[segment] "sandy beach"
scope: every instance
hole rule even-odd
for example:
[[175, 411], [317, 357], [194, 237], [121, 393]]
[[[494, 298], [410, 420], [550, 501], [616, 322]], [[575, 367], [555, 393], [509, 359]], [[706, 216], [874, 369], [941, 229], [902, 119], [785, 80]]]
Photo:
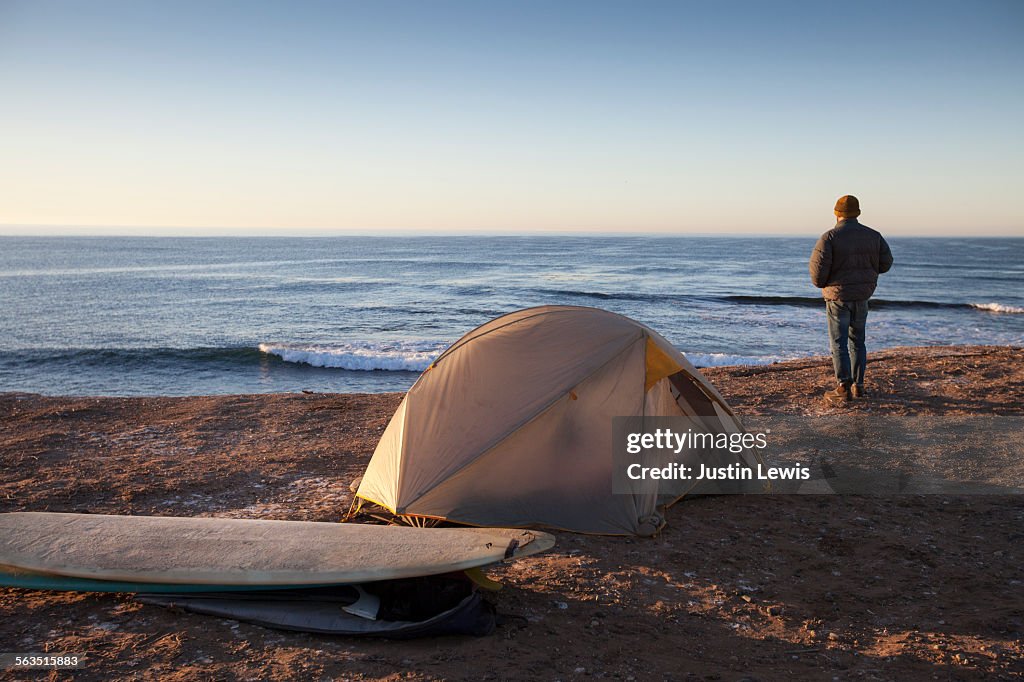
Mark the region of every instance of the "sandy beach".
[[[1024, 2], [594, 2], [0, 2], [0, 120], [0, 358], [0, 680], [276, 681], [281, 682], [495, 680], [666, 682], [1024, 680], [1024, 201], [1024, 91], [1020, 87]], [[138, 590], [90, 593], [30, 588]]]
[[[506, 587], [490, 597], [503, 618], [495, 634], [482, 638], [453, 637], [400, 642], [321, 637], [282, 632], [137, 604], [129, 596], [0, 590], [0, 650], [84, 653], [89, 661], [74, 679], [585, 679], [1009, 679], [1024, 675], [1024, 541], [1024, 496], [1008, 495], [794, 496], [715, 497], [683, 502], [669, 511], [667, 529], [654, 539], [585, 536], [560, 532], [553, 552], [487, 570]], [[170, 398], [69, 398], [0, 393], [0, 511], [49, 511], [337, 521], [351, 504], [350, 482], [361, 473], [401, 394], [284, 394]], [[875, 395], [840, 408], [825, 407], [819, 395], [831, 385], [828, 359], [818, 358], [757, 367], [721, 367], [704, 371], [740, 415], [1024, 415], [1024, 349], [1003, 346], [894, 348], [872, 354], [869, 381]]]

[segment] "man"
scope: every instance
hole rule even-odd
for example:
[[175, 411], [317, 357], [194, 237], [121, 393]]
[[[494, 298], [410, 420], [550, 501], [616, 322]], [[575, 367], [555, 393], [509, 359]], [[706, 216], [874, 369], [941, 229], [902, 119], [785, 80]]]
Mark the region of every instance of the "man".
[[[859, 201], [855, 196], [847, 195], [838, 199], [834, 211], [837, 221], [836, 226], [820, 237], [812, 253], [809, 264], [811, 280], [815, 286], [822, 289], [826, 304], [829, 338], [835, 374], [838, 386], [825, 394], [826, 402], [833, 403], [848, 401], [852, 397], [866, 397], [864, 379], [866, 363], [865, 327], [868, 310], [868, 300], [875, 291], [878, 275], [887, 272], [893, 264], [893, 258], [889, 247], [880, 233], [858, 222], [857, 218], [860, 214]], [[851, 349], [854, 354], [851, 368]]]

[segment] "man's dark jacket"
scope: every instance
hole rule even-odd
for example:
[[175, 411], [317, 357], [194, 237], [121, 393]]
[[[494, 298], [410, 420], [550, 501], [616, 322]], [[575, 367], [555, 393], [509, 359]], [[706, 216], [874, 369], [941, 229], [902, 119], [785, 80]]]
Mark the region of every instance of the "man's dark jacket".
[[809, 267], [811, 279], [815, 286], [823, 289], [824, 300], [847, 301], [860, 301], [869, 299], [876, 289], [878, 274], [887, 272], [893, 264], [893, 258], [889, 247], [880, 233], [860, 223], [854, 218], [848, 218], [839, 221], [835, 227], [822, 235], [819, 239], [810, 258]]

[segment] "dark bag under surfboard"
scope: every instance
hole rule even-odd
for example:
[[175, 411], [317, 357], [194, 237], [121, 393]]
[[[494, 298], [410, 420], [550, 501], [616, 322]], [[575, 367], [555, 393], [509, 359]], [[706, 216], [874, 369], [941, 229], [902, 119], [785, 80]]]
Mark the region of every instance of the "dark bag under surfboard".
[[289, 631], [352, 636], [366, 636], [399, 639], [445, 635], [488, 635], [495, 629], [496, 618], [493, 606], [483, 599], [472, 582], [459, 575], [441, 575], [319, 588], [242, 592], [171, 594], [137, 594], [136, 599], [143, 603], [181, 609], [188, 612], [215, 616]]

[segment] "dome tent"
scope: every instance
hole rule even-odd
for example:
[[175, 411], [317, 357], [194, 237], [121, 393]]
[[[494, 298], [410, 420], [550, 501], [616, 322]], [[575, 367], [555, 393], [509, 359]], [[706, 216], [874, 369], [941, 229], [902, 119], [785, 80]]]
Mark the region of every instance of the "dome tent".
[[409, 390], [383, 433], [355, 495], [400, 515], [437, 518], [471, 525], [517, 527], [538, 525], [597, 534], [650, 534], [662, 524], [657, 505], [675, 501], [658, 490], [658, 481], [640, 481], [631, 494], [612, 494], [613, 452], [612, 417], [685, 416], [700, 418], [714, 433], [735, 433], [744, 429], [720, 394], [679, 351], [655, 331], [627, 317], [599, 309], [573, 306], [543, 306], [506, 314], [471, 331], [442, 353]]

